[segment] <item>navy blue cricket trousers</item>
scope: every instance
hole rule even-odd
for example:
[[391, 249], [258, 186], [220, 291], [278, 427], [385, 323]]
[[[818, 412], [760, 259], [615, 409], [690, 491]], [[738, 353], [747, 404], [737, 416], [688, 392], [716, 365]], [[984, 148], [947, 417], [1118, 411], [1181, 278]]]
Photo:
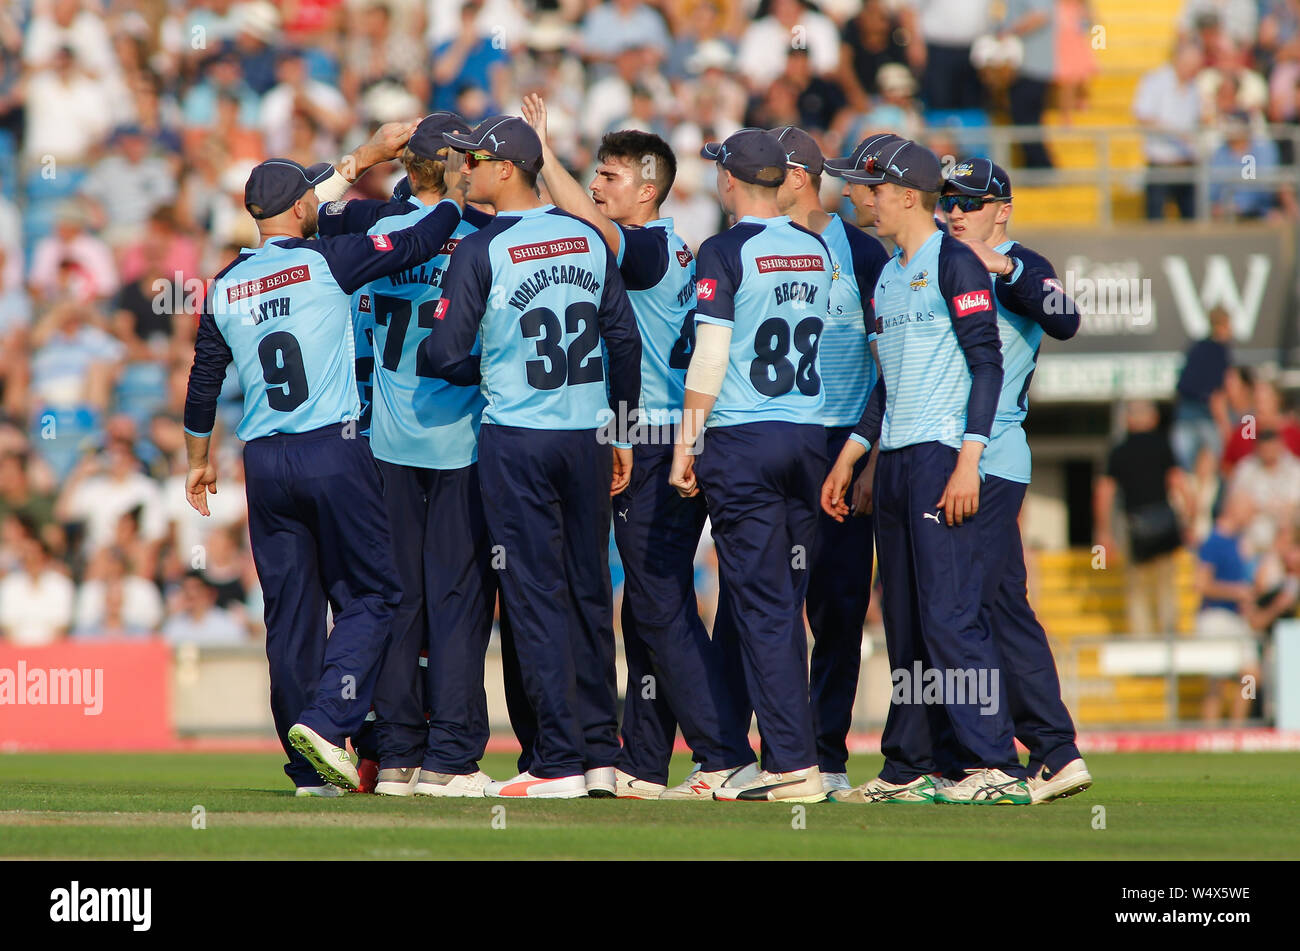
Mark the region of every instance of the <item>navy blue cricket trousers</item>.
[[823, 426], [780, 422], [760, 422], [707, 429], [695, 469], [707, 503], [721, 573], [725, 579], [728, 616], [738, 639], [748, 693], [755, 710], [764, 747], [763, 768], [777, 773], [815, 766], [818, 761], [808, 689], [807, 635], [803, 620], [803, 607], [816, 540], [820, 490], [826, 468], [826, 438]]
[[[278, 735], [290, 761], [284, 771], [298, 785], [320, 785], [316, 770], [286, 742], [289, 728], [299, 721], [338, 745], [357, 733], [369, 711], [375, 680], [401, 593], [397, 583], [378, 470], [365, 440], [345, 437], [343, 423], [302, 434], [279, 434], [252, 440], [244, 446], [245, 476], [252, 552], [264, 596], [272, 712]], [[333, 606], [334, 626], [327, 636], [326, 602]]]
[[479, 438], [479, 475], [491, 543], [500, 562], [497, 571], [523, 689], [537, 724], [529, 770], [540, 778], [578, 775], [586, 769], [613, 766], [619, 751], [611, 585], [608, 560], [612, 450], [599, 442], [596, 430], [545, 431], [483, 423]]
[[[949, 672], [966, 671], [990, 684], [993, 671], [998, 671], [999, 696], [991, 704], [982, 704], [976, 690], [963, 690], [964, 696], [949, 695], [944, 703], [902, 702], [895, 690], [881, 739], [886, 761], [880, 775], [888, 782], [901, 784], [937, 770], [935, 752], [948, 728], [963, 760], [974, 766], [1003, 769], [1012, 775], [1023, 775], [1014, 748], [1012, 723], [993, 639], [980, 614], [988, 560], [979, 526], [983, 511], [961, 525], [948, 526], [943, 511], [935, 508], [955, 467], [958, 451], [934, 441], [879, 453], [873, 492], [876, 539], [888, 657], [893, 675], [913, 679], [918, 661], [922, 671], [939, 671], [948, 682]], [[902, 699], [914, 700], [911, 690], [904, 690]]]
[[699, 615], [694, 585], [694, 556], [707, 514], [704, 497], [684, 498], [668, 483], [673, 453], [673, 426], [645, 430], [648, 443], [634, 446], [634, 464], [628, 487], [613, 500], [614, 532], [626, 576], [621, 617], [628, 678], [621, 735], [624, 743], [616, 765], [627, 773], [650, 782], [665, 784], [678, 723], [697, 761], [709, 772], [743, 766], [755, 760], [745, 729], [720, 712], [731, 709], [727, 683], [707, 631]]
[[[847, 736], [850, 728], [861, 663], [861, 642], [870, 599], [873, 544], [871, 516], [850, 516], [840, 523], [821, 510], [818, 522], [818, 538], [807, 591], [807, 614], [814, 641], [810, 665], [810, 691], [820, 768], [824, 772], [841, 773], [847, 771]], [[851, 431], [851, 427], [827, 427], [826, 432], [826, 458], [834, 463]], [[865, 456], [854, 470], [855, 482], [868, 461]]]
[[1074, 723], [1062, 699], [1058, 673], [1047, 637], [1028, 600], [1025, 560], [1018, 518], [1028, 486], [1024, 484], [989, 475], [982, 486], [978, 524], [986, 541], [982, 543], [990, 563], [981, 604], [1001, 662], [1007, 697], [1017, 737], [1029, 751], [1028, 773], [1035, 774], [1044, 763], [1054, 772], [1079, 756]]
[[[476, 466], [444, 471], [377, 461], [382, 479], [396, 566], [403, 593], [374, 693], [375, 718], [366, 745], [375, 747], [380, 768], [419, 766], [442, 773], [467, 774], [476, 771], [489, 735], [483, 666], [492, 625], [496, 588]], [[427, 654], [427, 667], [422, 671], [418, 661], [422, 651]]]

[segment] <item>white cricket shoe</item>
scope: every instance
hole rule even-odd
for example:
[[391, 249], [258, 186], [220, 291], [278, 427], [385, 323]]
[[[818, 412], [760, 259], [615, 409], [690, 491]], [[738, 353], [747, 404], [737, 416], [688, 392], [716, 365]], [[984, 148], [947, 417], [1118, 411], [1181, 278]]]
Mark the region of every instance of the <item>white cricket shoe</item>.
[[834, 790], [828, 793], [828, 800], [837, 803], [920, 803], [933, 804], [936, 786], [936, 782], [930, 775], [922, 775], [905, 784], [894, 784], [886, 781], [878, 776], [857, 787], [851, 787], [846, 790]]
[[828, 795], [833, 791], [840, 790], [848, 790], [852, 788], [847, 773], [830, 773], [822, 772], [822, 778], [824, 790]]
[[971, 769], [964, 780], [937, 788], [933, 797], [936, 803], [959, 804], [1029, 805], [1031, 801], [1029, 790], [1025, 781], [1011, 776], [999, 769]]
[[590, 798], [615, 798], [617, 789], [616, 770], [613, 766], [589, 769], [585, 771], [585, 781], [588, 794]]
[[616, 797], [622, 799], [659, 799], [667, 787], [663, 784], [659, 784], [640, 779], [621, 770], [616, 770]]
[[341, 796], [345, 794], [344, 790], [339, 787], [331, 785], [321, 785], [319, 786], [304, 786], [296, 787], [295, 793], [295, 797], [301, 798], [314, 797], [331, 798]]
[[421, 770], [417, 767], [380, 769], [378, 773], [375, 788], [375, 793], [381, 795], [407, 797], [412, 795]]
[[332, 743], [304, 724], [296, 723], [288, 730], [288, 739], [291, 745], [308, 760], [322, 778], [331, 784], [349, 791], [356, 791], [360, 785], [360, 778], [357, 770], [346, 750]]
[[763, 771], [749, 783], [743, 784], [728, 779], [714, 794], [715, 799], [721, 801], [774, 801], [811, 803], [824, 801], [826, 796], [820, 769], [815, 765], [803, 769], [784, 772]]
[[550, 778], [539, 778], [528, 772], [524, 772], [509, 780], [488, 782], [485, 787], [484, 795], [488, 797], [511, 798], [548, 798], [561, 799], [584, 798], [589, 796], [584, 776], [580, 774], [569, 776]]
[[1091, 786], [1093, 781], [1083, 759], [1076, 758], [1054, 773], [1049, 773], [1045, 764], [1036, 775], [1029, 778], [1027, 784], [1033, 804], [1044, 804], [1060, 798], [1065, 798], [1087, 790]]
[[665, 800], [691, 800], [712, 801], [714, 792], [721, 788], [725, 783], [732, 779], [739, 785], [752, 781], [760, 774], [756, 763], [750, 763], [744, 766], [719, 771], [705, 772], [698, 765], [681, 784], [665, 790], [659, 798]]
[[421, 769], [414, 790], [414, 795], [441, 798], [481, 798], [485, 796], [486, 786], [492, 782], [491, 778], [481, 770], [471, 774], [447, 774]]

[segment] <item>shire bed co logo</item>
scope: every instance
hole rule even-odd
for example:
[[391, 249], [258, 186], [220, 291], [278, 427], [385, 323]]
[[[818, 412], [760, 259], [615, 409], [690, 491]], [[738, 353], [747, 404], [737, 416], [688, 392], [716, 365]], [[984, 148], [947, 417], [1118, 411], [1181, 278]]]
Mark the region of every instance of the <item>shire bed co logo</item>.
[[19, 660], [16, 668], [0, 667], [0, 706], [11, 705], [59, 705], [82, 706], [84, 716], [97, 716], [102, 713], [104, 698], [103, 684], [104, 672], [102, 668], [28, 668], [26, 661]]

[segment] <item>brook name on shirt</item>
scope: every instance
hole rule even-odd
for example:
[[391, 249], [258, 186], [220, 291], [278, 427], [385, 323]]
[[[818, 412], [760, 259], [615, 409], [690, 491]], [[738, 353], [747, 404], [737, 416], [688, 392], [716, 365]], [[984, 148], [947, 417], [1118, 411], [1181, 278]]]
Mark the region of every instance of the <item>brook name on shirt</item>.
[[776, 304], [781, 305], [790, 302], [798, 302], [811, 305], [815, 303], [817, 290], [816, 286], [801, 281], [790, 281], [777, 285], [774, 290]]

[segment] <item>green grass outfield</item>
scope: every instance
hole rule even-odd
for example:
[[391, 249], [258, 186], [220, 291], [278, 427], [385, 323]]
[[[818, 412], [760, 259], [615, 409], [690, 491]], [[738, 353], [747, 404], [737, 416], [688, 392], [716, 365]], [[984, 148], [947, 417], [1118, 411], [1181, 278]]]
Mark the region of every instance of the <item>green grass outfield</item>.
[[[1097, 785], [1073, 799], [1036, 807], [817, 804], [803, 807], [803, 829], [793, 806], [780, 804], [651, 802], [606, 800], [536, 801], [391, 799], [359, 795], [327, 800], [293, 798], [276, 754], [0, 754], [0, 858], [394, 859], [591, 858], [619, 859], [748, 858], [789, 859], [1297, 859], [1300, 853], [1300, 754], [1114, 754], [1087, 757]], [[858, 756], [850, 763], [850, 777], [860, 782], [876, 774], [879, 756]], [[483, 765], [493, 776], [512, 776], [513, 756], [490, 755]], [[207, 828], [192, 829], [193, 807], [202, 806]], [[504, 805], [505, 828], [493, 828], [493, 807]], [[689, 766], [685, 756], [674, 759], [674, 782]]]

